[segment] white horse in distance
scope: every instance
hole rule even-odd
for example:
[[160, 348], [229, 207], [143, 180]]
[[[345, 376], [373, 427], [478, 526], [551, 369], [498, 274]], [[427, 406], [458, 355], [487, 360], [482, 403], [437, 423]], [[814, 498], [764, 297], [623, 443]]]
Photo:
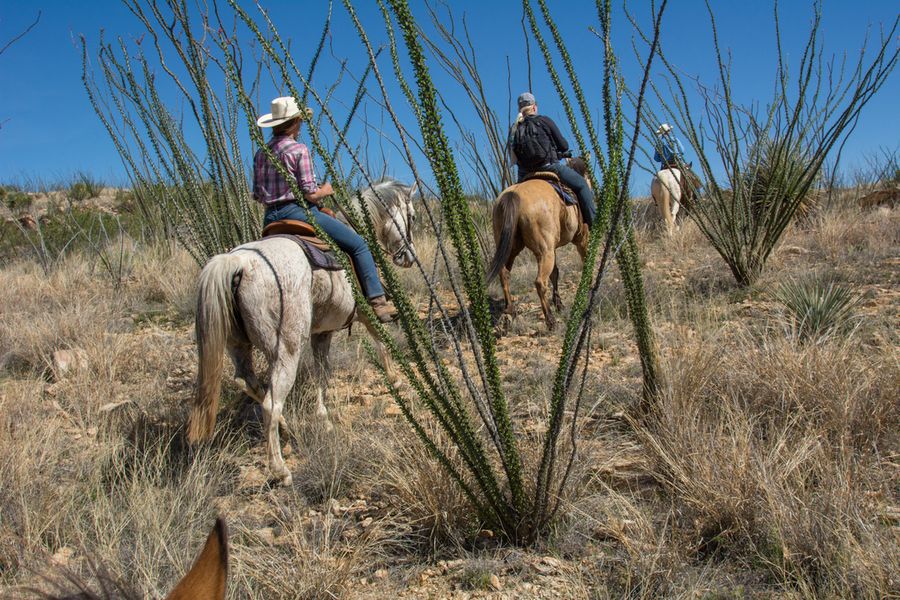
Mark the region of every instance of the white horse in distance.
[[667, 235], [671, 236], [676, 228], [676, 217], [683, 202], [692, 200], [698, 182], [690, 180], [695, 178], [688, 166], [686, 175], [682, 170], [668, 167], [658, 171], [651, 184], [651, 194], [654, 200], [658, 214], [664, 221]]
[[[293, 480], [281, 453], [279, 431], [284, 401], [294, 383], [301, 358], [312, 351], [318, 400], [317, 415], [328, 418], [324, 402], [328, 354], [333, 333], [346, 327], [355, 314], [355, 301], [344, 271], [313, 270], [303, 250], [292, 240], [275, 237], [247, 243], [210, 259], [199, 275], [196, 332], [199, 360], [197, 393], [188, 424], [188, 440], [194, 442], [210, 439], [214, 431], [223, 369], [223, 352], [227, 351], [235, 367], [235, 383], [262, 406], [269, 467], [274, 477], [286, 486]], [[372, 216], [378, 241], [398, 266], [406, 268], [414, 264], [414, 250], [410, 231], [416, 215], [411, 201], [416, 187], [389, 180], [380, 182], [364, 191], [362, 196]], [[253, 347], [260, 349], [268, 361], [267, 386], [262, 385], [255, 373], [252, 355]], [[386, 349], [376, 340], [376, 345], [389, 372], [390, 364]]]

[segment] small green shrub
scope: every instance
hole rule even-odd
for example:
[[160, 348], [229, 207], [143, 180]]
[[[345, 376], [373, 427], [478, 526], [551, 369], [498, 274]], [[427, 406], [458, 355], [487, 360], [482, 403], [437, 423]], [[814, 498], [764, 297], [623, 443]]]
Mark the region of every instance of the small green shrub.
[[92, 177], [92, 176], [82, 172], [77, 175], [75, 183], [69, 189], [68, 195], [71, 200], [78, 202], [99, 196], [104, 186], [101, 181]]
[[782, 284], [776, 292], [776, 298], [785, 306], [787, 319], [795, 336], [801, 341], [817, 341], [833, 333], [848, 332], [855, 320], [855, 308], [860, 298], [849, 288], [829, 279], [816, 278], [808, 280], [790, 280]]
[[26, 193], [13, 186], [0, 186], [0, 199], [10, 210], [14, 212], [27, 209], [32, 205], [32, 197]]
[[761, 137], [752, 151], [745, 171], [740, 179], [741, 191], [739, 195], [752, 217], [754, 224], [791, 218], [785, 214], [789, 211], [800, 216], [806, 215], [811, 210], [815, 194], [811, 187], [804, 189], [794, 183], [813, 163], [812, 157], [806, 156], [800, 147], [787, 145], [781, 140], [777, 140], [767, 137]]
[[47, 260], [60, 258], [74, 252], [85, 251], [105, 246], [117, 235], [125, 235], [134, 239], [139, 239], [142, 233], [142, 215], [125, 213], [120, 216], [74, 207], [70, 210], [53, 209], [35, 223], [37, 227], [34, 231], [23, 230], [14, 223], [0, 222], [0, 264], [13, 261], [26, 256], [37, 258], [43, 263]]

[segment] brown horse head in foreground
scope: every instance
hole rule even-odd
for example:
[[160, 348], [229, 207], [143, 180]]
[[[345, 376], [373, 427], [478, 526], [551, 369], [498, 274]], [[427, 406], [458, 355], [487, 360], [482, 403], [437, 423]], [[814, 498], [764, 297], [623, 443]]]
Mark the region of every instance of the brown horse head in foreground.
[[[554, 329], [555, 321], [548, 296], [549, 284], [553, 283], [552, 298], [554, 308], [561, 311], [562, 303], [558, 290], [559, 269], [556, 264], [555, 249], [574, 242], [583, 261], [586, 252], [589, 230], [583, 222], [577, 205], [566, 205], [549, 182], [541, 179], [531, 179], [508, 187], [498, 198], [492, 216], [496, 250], [486, 277], [489, 283], [499, 274], [506, 303], [505, 313], [513, 317], [515, 309], [509, 288], [509, 275], [516, 257], [526, 246], [535, 256], [538, 268], [535, 284], [548, 330]], [[569, 166], [584, 176], [587, 165], [583, 158], [569, 159]]]
[[[228, 552], [227, 529], [223, 519], [219, 518], [208, 536], [205, 544], [191, 568], [164, 600], [224, 600], [225, 596], [228, 565]], [[60, 591], [67, 587], [77, 587], [75, 591], [67, 591], [61, 594], [30, 590], [38, 598], [49, 600], [128, 600], [141, 597], [123, 587], [121, 582], [112, 580], [92, 564], [100, 591], [95, 593], [90, 586], [71, 573], [64, 574], [62, 582], [53, 584]]]

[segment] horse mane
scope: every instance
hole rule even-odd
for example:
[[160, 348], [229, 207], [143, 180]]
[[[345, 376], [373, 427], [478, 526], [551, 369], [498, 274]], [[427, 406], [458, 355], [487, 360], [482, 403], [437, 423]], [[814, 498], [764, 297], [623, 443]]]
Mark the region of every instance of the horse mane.
[[373, 183], [362, 191], [361, 195], [371, 215], [374, 227], [379, 230], [389, 218], [388, 209], [400, 206], [407, 196], [408, 186], [397, 180], [385, 178]]

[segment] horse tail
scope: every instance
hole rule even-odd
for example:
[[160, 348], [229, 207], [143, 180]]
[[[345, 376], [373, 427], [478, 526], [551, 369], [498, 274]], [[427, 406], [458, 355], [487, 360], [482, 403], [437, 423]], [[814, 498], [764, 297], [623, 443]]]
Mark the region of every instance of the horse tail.
[[235, 294], [240, 283], [245, 264], [240, 254], [231, 253], [214, 256], [205, 266], [200, 273], [197, 300], [197, 310], [195, 330], [198, 349], [198, 362], [197, 389], [187, 428], [188, 440], [192, 443], [209, 439], [213, 435], [221, 387], [225, 343], [237, 326]]
[[494, 223], [498, 222], [498, 217], [501, 224], [500, 234], [496, 244], [496, 249], [487, 274], [487, 284], [494, 280], [505, 265], [512, 250], [512, 244], [517, 228], [520, 199], [518, 194], [513, 191], [507, 191], [502, 194], [495, 209]]

